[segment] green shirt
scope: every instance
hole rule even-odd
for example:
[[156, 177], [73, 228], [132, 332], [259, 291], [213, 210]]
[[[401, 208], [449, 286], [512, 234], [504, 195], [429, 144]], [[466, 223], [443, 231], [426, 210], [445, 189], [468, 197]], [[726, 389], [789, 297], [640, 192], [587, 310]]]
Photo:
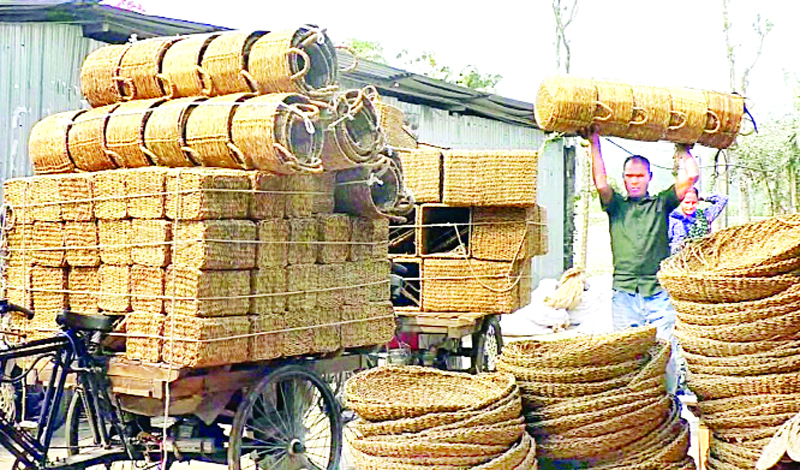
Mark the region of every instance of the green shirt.
[[608, 204], [602, 204], [604, 210], [608, 213], [614, 266], [614, 289], [634, 293], [639, 292], [645, 297], [650, 297], [662, 291], [656, 277], [660, 262], [670, 255], [668, 232], [668, 216], [671, 211], [678, 207], [680, 203], [673, 185], [653, 197], [647, 196], [637, 199], [622, 196], [614, 191], [612, 199]]

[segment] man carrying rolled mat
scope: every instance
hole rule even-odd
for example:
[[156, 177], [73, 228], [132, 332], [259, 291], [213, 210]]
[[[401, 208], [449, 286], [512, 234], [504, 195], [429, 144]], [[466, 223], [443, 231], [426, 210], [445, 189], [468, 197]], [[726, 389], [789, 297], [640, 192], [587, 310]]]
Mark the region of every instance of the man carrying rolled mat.
[[591, 127], [585, 132], [591, 148], [593, 180], [599, 194], [603, 210], [608, 213], [614, 266], [612, 312], [613, 328], [617, 330], [649, 324], [657, 327], [657, 336], [671, 342], [673, 351], [672, 359], [667, 368], [667, 386], [670, 393], [675, 393], [678, 386], [676, 359], [677, 344], [673, 332], [675, 320], [675, 311], [669, 300], [667, 292], [662, 289], [656, 277], [660, 262], [670, 255], [668, 232], [668, 217], [696, 182], [699, 176], [699, 169], [696, 161], [689, 151], [691, 146], [676, 144], [676, 155], [682, 168], [678, 173], [675, 184], [651, 197], [647, 190], [652, 177], [649, 160], [641, 156], [634, 155], [627, 158], [623, 166], [623, 177], [627, 195], [618, 194], [608, 183], [598, 133]]

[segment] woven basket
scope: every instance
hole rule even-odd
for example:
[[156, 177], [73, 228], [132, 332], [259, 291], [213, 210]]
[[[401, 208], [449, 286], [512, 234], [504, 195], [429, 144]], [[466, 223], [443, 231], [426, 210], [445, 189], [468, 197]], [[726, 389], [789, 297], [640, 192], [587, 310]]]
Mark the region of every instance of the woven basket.
[[629, 375], [603, 381], [596, 382], [574, 383], [557, 383], [525, 381], [519, 381], [518, 384], [522, 394], [523, 404], [527, 410], [531, 407], [527, 406], [537, 404], [538, 397], [553, 398], [557, 398], [562, 400], [555, 400], [552, 402], [557, 403], [566, 398], [581, 397], [587, 395], [597, 394], [611, 390], [620, 388], [628, 385], [635, 375], [630, 373]]
[[379, 127], [379, 117], [371, 100], [367, 98], [363, 90], [350, 90], [335, 97], [334, 122], [328, 126], [321, 156], [326, 171], [335, 171], [349, 168], [378, 159], [378, 153], [384, 146], [384, 138]]
[[88, 55], [84, 60], [81, 67], [80, 80], [82, 93], [93, 107], [98, 107], [121, 101], [123, 98], [120, 81], [116, 79], [119, 69], [120, 62], [131, 46], [131, 42], [121, 45], [111, 45], [99, 48]]
[[718, 126], [716, 132], [703, 134], [698, 141], [698, 143], [711, 147], [722, 149], [728, 148], [735, 140], [741, 127], [742, 118], [744, 114], [744, 98], [739, 95], [705, 91], [705, 97], [708, 104], [708, 110], [713, 113], [713, 117], [710, 116], [706, 128], [711, 129]]
[[[704, 356], [683, 351], [685, 359], [694, 373], [721, 375], [757, 375], [792, 371], [797, 368], [796, 362], [800, 361], [800, 349], [796, 344], [788, 347], [780, 348], [750, 355], [733, 356], [720, 358]], [[721, 372], [728, 371], [728, 373]]]
[[124, 100], [134, 99], [139, 100], [163, 97], [171, 97], [173, 93], [172, 85], [161, 73], [162, 60], [166, 51], [170, 46], [182, 38], [168, 37], [163, 37], [133, 42], [120, 61], [118, 76], [116, 80], [120, 81]]
[[253, 45], [249, 54], [248, 70], [257, 84], [260, 93], [296, 92], [312, 96], [323, 97], [328, 96], [337, 89], [338, 70], [336, 53], [333, 44], [323, 31], [306, 27], [302, 27], [294, 30], [271, 32], [260, 37]]
[[201, 269], [252, 269], [255, 265], [255, 253], [256, 227], [252, 221], [226, 220], [208, 221], [189, 221], [179, 223], [175, 228], [174, 236], [175, 244], [172, 255], [173, 262], [176, 266], [189, 267]]
[[130, 265], [132, 262], [132, 237], [131, 220], [98, 220], [98, 236], [100, 247], [100, 258], [103, 263], [118, 265]]
[[290, 250], [289, 240], [290, 236], [290, 221], [283, 219], [261, 220], [258, 225], [258, 237], [259, 243], [257, 247], [256, 258], [256, 265], [260, 268], [285, 267], [288, 263], [288, 253]]
[[466, 469], [470, 469], [489, 461], [494, 457], [499, 457], [500, 453], [494, 455], [433, 457], [423, 454], [413, 457], [388, 457], [374, 456], [360, 451], [351, 445], [348, 450], [359, 470], [427, 470], [431, 468], [456, 469], [461, 470]]
[[691, 144], [695, 143], [705, 132], [709, 113], [706, 98], [702, 91], [688, 88], [674, 88], [669, 88], [671, 97], [671, 120], [665, 138], [673, 142]]
[[119, 164], [110, 158], [106, 151], [106, 147], [104, 134], [109, 115], [115, 110], [118, 105], [111, 105], [89, 110], [77, 116], [68, 132], [68, 151], [76, 168], [85, 171], [97, 171], [118, 168]]
[[209, 271], [175, 266], [171, 266], [167, 269], [165, 291], [165, 309], [168, 314], [176, 313], [187, 316], [207, 317], [238, 316], [247, 315], [249, 311], [250, 279], [250, 270], [219, 270]]
[[388, 441], [375, 436], [371, 438], [354, 438], [350, 440], [350, 445], [359, 451], [378, 457], [411, 458], [421, 454], [430, 457], [482, 456], [487, 456], [487, 460], [507, 450], [507, 446], [501, 445], [468, 444], [454, 443], [442, 443], [411, 440], [400, 442]]
[[33, 223], [32, 240], [33, 260], [38, 266], [57, 267], [61, 267], [66, 266], [65, 251], [65, 237], [64, 224], [60, 222], [46, 222], [38, 221]]
[[153, 267], [166, 267], [170, 262], [172, 235], [172, 222], [165, 220], [143, 220], [133, 219], [131, 229], [132, 246], [131, 258], [133, 263]]
[[251, 336], [249, 344], [250, 357], [248, 361], [260, 361], [274, 359], [280, 357], [282, 353], [282, 345], [285, 341], [285, 333], [280, 331], [286, 329], [286, 323], [283, 315], [273, 314], [250, 315], [251, 325]]
[[646, 357], [639, 359], [609, 365], [576, 367], [572, 368], [541, 368], [519, 367], [506, 362], [502, 356], [498, 359], [497, 370], [514, 375], [518, 380], [529, 381], [549, 381], [559, 383], [572, 383], [595, 382], [613, 379], [637, 371], [645, 362]]
[[444, 152], [443, 189], [442, 200], [446, 205], [461, 206], [530, 206], [536, 203], [536, 187], [538, 152], [529, 150], [452, 150]]
[[787, 314], [800, 308], [800, 284], [796, 284], [788, 289], [773, 296], [754, 301], [733, 303], [711, 304], [679, 301], [675, 300], [672, 302], [677, 311], [678, 319], [687, 324], [701, 326], [728, 326], [765, 319]]
[[800, 401], [793, 400], [786, 402], [778, 402], [741, 409], [715, 414], [703, 414], [703, 420], [710, 429], [750, 428], [778, 426], [789, 420], [800, 411]]
[[671, 98], [669, 89], [658, 87], [633, 85], [633, 118], [626, 137], [633, 140], [650, 141], [657, 141], [665, 138], [670, 124]]
[[231, 141], [231, 128], [234, 112], [241, 102], [253, 95], [246, 93], [239, 94], [226, 95], [199, 102], [196, 108], [187, 117], [184, 130], [187, 145], [182, 149], [188, 154], [190, 159], [204, 166], [245, 169], [253, 169], [251, 163]]
[[701, 415], [710, 415], [734, 412], [740, 413], [744, 410], [754, 409], [765, 406], [771, 406], [777, 403], [797, 403], [800, 399], [800, 394], [759, 394], [757, 395], [744, 395], [727, 398], [699, 401], [698, 405]]
[[66, 222], [64, 225], [64, 241], [65, 249], [64, 256], [67, 265], [74, 267], [97, 267], [100, 263], [100, 259], [98, 247], [99, 243], [97, 223], [93, 222]]
[[68, 273], [68, 301], [70, 310], [75, 313], [97, 315], [99, 311], [99, 297], [97, 293], [100, 291], [100, 281], [98, 269], [93, 267], [72, 267]]
[[735, 325], [724, 325], [700, 326], [690, 325], [680, 321], [676, 325], [676, 329], [680, 330], [693, 337], [719, 340], [724, 341], [743, 342], [781, 339], [790, 337], [800, 332], [800, 309], [786, 314]]
[[593, 82], [597, 88], [598, 114], [594, 119], [595, 129], [601, 134], [622, 137], [627, 137], [629, 128], [634, 117], [633, 109], [634, 103], [632, 86], [628, 84], [597, 80]]
[[126, 339], [125, 343], [126, 347], [125, 356], [129, 359], [152, 363], [156, 363], [160, 362], [161, 356], [161, 350], [163, 342], [161, 338], [164, 333], [165, 316], [158, 314], [154, 314], [134, 311], [126, 316]]
[[136, 312], [147, 313], [155, 315], [160, 315], [164, 313], [164, 297], [166, 278], [166, 274], [164, 269], [160, 267], [156, 267], [140, 265], [132, 265], [131, 270], [131, 309]]
[[101, 310], [117, 312], [125, 312], [129, 310], [130, 306], [130, 283], [131, 279], [130, 266], [122, 266], [107, 264], [103, 264], [99, 267], [98, 274], [100, 281], [100, 287], [98, 304]]
[[[58, 199], [65, 202], [61, 206], [61, 218], [65, 221], [78, 221], [87, 222], [95, 220], [94, 209], [93, 181], [90, 174], [80, 173], [71, 173], [65, 175], [57, 180], [58, 188]], [[80, 201], [78, 202], [70, 203], [66, 201]]]
[[537, 217], [538, 211], [534, 208], [476, 208], [472, 210], [472, 225], [470, 233], [469, 245], [471, 256], [477, 259], [497, 261], [512, 261], [518, 258], [528, 258], [540, 254], [545, 247], [540, 247], [540, 238], [537, 232], [547, 228], [537, 225], [541, 223], [547, 223]]
[[154, 99], [137, 100], [121, 104], [113, 110], [106, 123], [105, 132], [106, 152], [111, 160], [115, 162], [121, 167], [130, 168], [150, 166], [154, 164], [142, 149], [144, 148], [144, 130], [153, 108], [164, 102], [162, 97]]
[[221, 317], [215, 318], [202, 318], [180, 315], [168, 315], [165, 322], [162, 355], [163, 361], [176, 366], [193, 368], [246, 362], [249, 358], [249, 346], [250, 320], [248, 316]]
[[232, 117], [230, 133], [233, 145], [241, 151], [249, 167], [276, 173], [288, 174], [298, 171], [321, 171], [322, 129], [315, 123], [318, 119], [318, 109], [309, 103], [307, 98], [294, 94], [272, 94], [248, 99], [236, 108]]
[[204, 95], [208, 96], [211, 92], [211, 84], [207, 77], [207, 73], [200, 65], [203, 53], [213, 39], [217, 37], [220, 33], [212, 33], [187, 36], [171, 45], [164, 54], [161, 66], [161, 73], [173, 87], [173, 96], [177, 98]]
[[186, 145], [184, 133], [184, 128], [189, 115], [206, 98], [196, 98], [192, 97], [172, 100], [153, 109], [145, 124], [143, 136], [145, 146], [142, 150], [154, 164], [169, 167], [186, 167], [195, 166], [199, 164], [191, 159], [189, 155], [183, 150]]
[[[574, 438], [579, 439], [600, 437], [627, 429], [634, 428], [643, 422], [662, 422], [670, 414], [672, 398], [665, 394], [661, 398], [641, 403], [638, 408], [623, 415], [610, 418], [563, 431], [559, 433], [545, 433], [546, 438], [557, 435], [566, 438]], [[538, 425], [531, 425], [528, 429], [539, 430]]]
[[542, 130], [561, 132], [573, 132], [588, 127], [595, 117], [597, 102], [597, 88], [592, 80], [573, 77], [555, 76], [546, 78], [541, 84], [538, 91], [534, 110], [536, 122]]
[[253, 44], [266, 33], [260, 30], [253, 32], [234, 32], [222, 33], [211, 40], [203, 52], [200, 67], [206, 72], [209, 83], [203, 83], [206, 87], [211, 89], [210, 95], [213, 96], [256, 91], [256, 84], [252, 81], [252, 77], [247, 73], [249, 57]]
[[737, 302], [761, 299], [774, 295], [798, 283], [799, 278], [792, 275], [787, 275], [768, 277], [754, 277], [742, 278], [700, 273], [686, 273], [676, 274], [662, 270], [657, 275], [660, 284], [669, 294], [671, 298], [675, 298], [679, 300], [701, 302]]
[[680, 331], [676, 331], [675, 334], [679, 341], [683, 350], [704, 356], [719, 357], [735, 356], [758, 353], [771, 350], [777, 348], [796, 345], [799, 338], [796, 334], [794, 337], [780, 340], [768, 340], [749, 342], [735, 342], [721, 341], [699, 338], [687, 335]]
[[39, 174], [58, 173], [66, 173], [74, 171], [75, 167], [69, 154], [67, 143], [67, 135], [74, 119], [85, 111], [78, 110], [54, 114], [46, 117], [35, 124], [31, 130], [28, 145], [28, 151], [35, 173]]
[[743, 377], [731, 376], [691, 374], [687, 379], [687, 383], [700, 398], [705, 400], [730, 397], [739, 395], [756, 394], [789, 394], [800, 393], [800, 373], [796, 372], [791, 373], [750, 376]]
[[106, 220], [118, 220], [128, 218], [128, 202], [126, 186], [127, 177], [126, 175], [129, 170], [120, 170], [118, 171], [101, 171], [92, 173], [93, 186], [95, 201], [95, 215], [97, 219]]
[[175, 170], [167, 174], [165, 203], [167, 218], [174, 220], [237, 219], [246, 219], [253, 200], [248, 172], [213, 168], [196, 168], [189, 169]]

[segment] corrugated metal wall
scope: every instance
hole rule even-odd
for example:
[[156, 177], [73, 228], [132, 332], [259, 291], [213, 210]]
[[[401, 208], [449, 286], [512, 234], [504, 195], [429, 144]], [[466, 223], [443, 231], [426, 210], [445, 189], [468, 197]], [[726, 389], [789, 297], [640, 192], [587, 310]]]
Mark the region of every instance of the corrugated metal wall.
[[[387, 102], [402, 109], [406, 114], [407, 120], [418, 134], [419, 141], [439, 146], [467, 149], [540, 149], [545, 137], [542, 131], [528, 127], [510, 124], [475, 116], [451, 115], [448, 111], [400, 101], [392, 97], [383, 96]], [[559, 140], [548, 144], [540, 158], [538, 168], [537, 197], [539, 203], [547, 208], [549, 237], [549, 252], [546, 256], [536, 257], [533, 262], [534, 286], [542, 278], [560, 278], [564, 267], [563, 253], [564, 247], [564, 172], [563, 143]]]
[[0, 178], [5, 179], [29, 175], [33, 172], [27, 155], [27, 143], [30, 130], [35, 123], [46, 116], [54, 113], [83, 107], [79, 81], [81, 63], [87, 54], [103, 44], [83, 37], [81, 26], [52, 23], [0, 23], [0, 131]]

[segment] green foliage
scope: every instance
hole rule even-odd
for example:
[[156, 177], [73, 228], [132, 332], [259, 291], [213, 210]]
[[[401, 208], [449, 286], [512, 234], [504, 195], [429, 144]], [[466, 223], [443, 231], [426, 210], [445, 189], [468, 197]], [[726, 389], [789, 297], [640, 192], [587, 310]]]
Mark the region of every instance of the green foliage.
[[382, 45], [376, 41], [368, 41], [351, 38], [346, 41], [344, 45], [348, 48], [355, 52], [358, 58], [387, 65], [389, 65], [384, 57], [384, 53]]

